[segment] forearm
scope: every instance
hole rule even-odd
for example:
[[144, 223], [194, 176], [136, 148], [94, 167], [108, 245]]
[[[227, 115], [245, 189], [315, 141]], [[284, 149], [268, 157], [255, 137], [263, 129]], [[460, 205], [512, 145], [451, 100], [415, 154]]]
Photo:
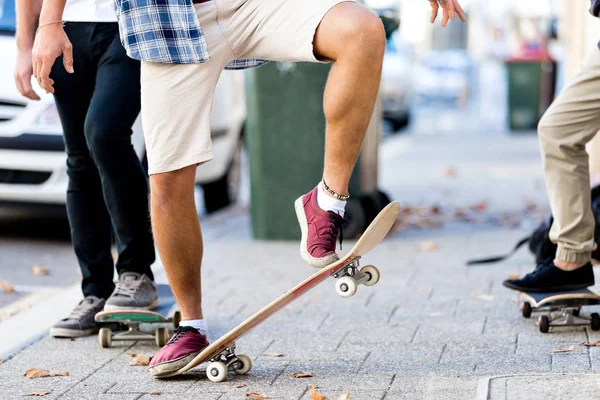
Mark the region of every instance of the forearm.
[[17, 46], [19, 50], [31, 50], [34, 42], [35, 34], [37, 28], [42, 7], [43, 0], [16, 0], [16, 15], [17, 19], [16, 30], [16, 36]]
[[40, 25], [51, 22], [57, 21], [61, 21], [65, 6], [66, 0], [44, 0], [39, 20]]

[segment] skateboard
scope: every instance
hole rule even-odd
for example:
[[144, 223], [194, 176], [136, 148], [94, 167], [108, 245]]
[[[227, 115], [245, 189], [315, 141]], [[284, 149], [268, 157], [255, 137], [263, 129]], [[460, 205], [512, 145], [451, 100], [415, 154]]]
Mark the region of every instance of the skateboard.
[[[101, 347], [106, 348], [111, 347], [113, 341], [125, 341], [154, 340], [159, 347], [165, 346], [169, 338], [169, 329], [164, 325], [171, 324], [175, 328], [177, 328], [181, 319], [181, 314], [176, 308], [174, 297], [168, 285], [159, 284], [157, 287], [159, 302], [159, 306], [153, 310], [133, 310], [103, 311], [96, 314], [95, 317], [96, 322], [103, 323], [119, 323], [126, 326], [127, 330], [123, 332], [113, 332], [109, 327], [102, 327], [99, 331], [98, 336], [98, 340]], [[141, 324], [152, 326], [159, 325], [154, 329], [154, 333], [149, 333], [139, 328]]]
[[588, 316], [581, 315], [581, 309], [583, 306], [596, 305], [600, 305], [600, 297], [596, 294], [588, 289], [580, 289], [578, 290], [548, 293], [520, 292], [525, 301], [521, 305], [521, 313], [524, 318], [530, 318], [533, 312], [541, 312], [545, 314], [540, 316], [539, 315], [537, 323], [540, 332], [545, 333], [549, 332], [551, 327], [564, 326], [590, 325], [592, 330], [600, 330], [600, 315], [597, 313], [593, 313]]
[[206, 348], [185, 366], [174, 372], [156, 376], [154, 378], [169, 378], [186, 372], [202, 363], [207, 362], [206, 373], [209, 380], [215, 382], [220, 382], [226, 379], [230, 371], [242, 375], [248, 372], [252, 367], [252, 361], [248, 356], [236, 353], [236, 347], [235, 342], [284, 307], [330, 277], [337, 279], [335, 287], [338, 294], [347, 298], [355, 294], [359, 285], [372, 286], [379, 282], [380, 274], [376, 266], [366, 265], [359, 269], [359, 260], [368, 252], [377, 246], [386, 236], [397, 218], [400, 206], [398, 202], [392, 202], [381, 211], [358, 240], [354, 247], [341, 259], [319, 270], [283, 294], [275, 300], [231, 330]]

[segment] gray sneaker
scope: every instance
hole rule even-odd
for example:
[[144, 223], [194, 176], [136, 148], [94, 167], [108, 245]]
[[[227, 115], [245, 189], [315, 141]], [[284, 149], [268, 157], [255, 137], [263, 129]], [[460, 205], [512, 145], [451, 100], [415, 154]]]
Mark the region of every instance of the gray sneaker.
[[156, 285], [146, 275], [133, 272], [123, 272], [120, 276], [112, 295], [107, 300], [104, 309], [105, 311], [128, 310], [138, 309], [145, 310], [151, 310], [158, 307], [159, 303]]
[[68, 317], [61, 320], [50, 329], [50, 335], [54, 337], [67, 337], [69, 338], [87, 336], [98, 332], [99, 326], [94, 319], [95, 314], [103, 310], [105, 301], [94, 296], [87, 296], [76, 306]]

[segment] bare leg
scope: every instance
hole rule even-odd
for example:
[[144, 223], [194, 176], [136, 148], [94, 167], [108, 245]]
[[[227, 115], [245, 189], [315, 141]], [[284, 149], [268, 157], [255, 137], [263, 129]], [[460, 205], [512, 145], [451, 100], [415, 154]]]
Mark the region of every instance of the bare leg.
[[385, 49], [385, 34], [383, 26], [379, 18], [369, 10], [355, 3], [347, 2], [333, 7], [322, 20], [315, 34], [314, 51], [317, 57], [334, 61], [324, 93], [324, 111], [327, 123], [324, 171], [324, 178], [330, 188], [339, 194], [346, 194], [353, 169], [358, 157], [364, 136], [372, 115], [380, 82], [383, 57]]
[[154, 238], [170, 284], [181, 312], [183, 320], [202, 319], [201, 292], [201, 277], [200, 270], [203, 252], [202, 235], [194, 201], [194, 185], [196, 165], [175, 171], [152, 175], [150, 179], [151, 197], [151, 216]]

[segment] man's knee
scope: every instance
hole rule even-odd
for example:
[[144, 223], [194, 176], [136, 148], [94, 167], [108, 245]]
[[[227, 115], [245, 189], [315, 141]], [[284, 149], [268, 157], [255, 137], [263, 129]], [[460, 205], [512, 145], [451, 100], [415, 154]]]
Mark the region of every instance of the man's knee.
[[[316, 51], [322, 50], [324, 57], [334, 60], [339, 59], [342, 55], [350, 53], [353, 58], [367, 58], [375, 62], [382, 62], [386, 44], [385, 30], [379, 17], [368, 9], [355, 3], [348, 2], [339, 4], [327, 14], [321, 24], [327, 24], [327, 27], [318, 27], [317, 36], [320, 31], [325, 35], [336, 38], [334, 45], [328, 40], [329, 46], [322, 46], [327, 48], [320, 49], [317, 45]], [[319, 39], [315, 42], [319, 44]]]
[[85, 123], [84, 131], [87, 144], [92, 157], [97, 163], [106, 160], [110, 161], [115, 157], [123, 156], [131, 152], [133, 148], [131, 142], [131, 128], [124, 125], [119, 124], [119, 121], [107, 121], [103, 118], [88, 118]]
[[150, 175], [150, 187], [152, 208], [156, 210], [165, 210], [176, 206], [180, 206], [191, 200], [193, 204], [194, 194], [194, 190], [195, 166], [191, 166], [174, 171]]

